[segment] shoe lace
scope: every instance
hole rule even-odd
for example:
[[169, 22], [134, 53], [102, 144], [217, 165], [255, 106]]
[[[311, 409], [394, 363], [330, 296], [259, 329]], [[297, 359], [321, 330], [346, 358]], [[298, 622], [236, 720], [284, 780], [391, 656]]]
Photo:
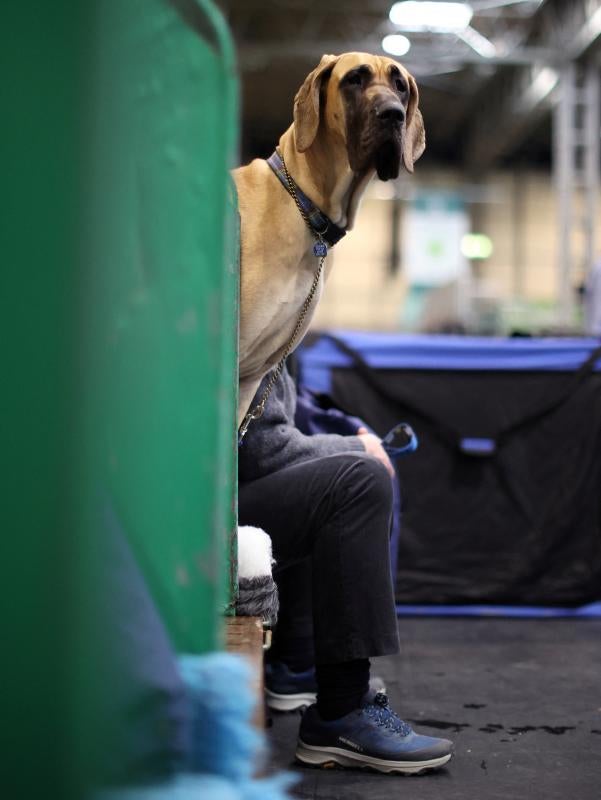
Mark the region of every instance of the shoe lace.
[[382, 692], [378, 692], [370, 703], [366, 704], [363, 710], [367, 715], [375, 721], [378, 726], [382, 727], [404, 736], [409, 735], [412, 731], [411, 726], [400, 718], [389, 706], [388, 696]]

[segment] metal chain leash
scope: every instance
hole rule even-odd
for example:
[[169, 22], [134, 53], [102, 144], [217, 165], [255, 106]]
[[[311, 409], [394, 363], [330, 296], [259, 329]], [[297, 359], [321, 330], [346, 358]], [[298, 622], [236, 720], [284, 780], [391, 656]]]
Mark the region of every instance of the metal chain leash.
[[291, 195], [311, 233], [315, 236], [317, 241], [314, 247], [314, 254], [319, 257], [319, 263], [311, 287], [302, 307], [295, 327], [279, 361], [272, 373], [258, 403], [247, 413], [240, 426], [238, 437], [238, 446], [242, 443], [251, 423], [263, 415], [267, 401], [284, 368], [285, 361], [292, 351], [316, 292], [321, 277], [327, 254], [327, 247], [322, 238], [322, 232], [315, 232], [308, 218], [297, 197], [293, 182], [286, 167], [283, 157], [280, 152], [280, 157]]
[[[312, 234], [315, 235], [317, 240], [325, 245], [323, 242], [322, 235], [326, 232], [327, 226], [321, 231], [315, 231], [306, 212], [299, 201], [295, 188], [294, 182], [289, 173], [282, 154], [276, 148], [276, 151], [282, 162], [282, 166], [288, 183], [289, 191], [293, 198], [301, 215]], [[315, 247], [313, 252], [317, 252]]]

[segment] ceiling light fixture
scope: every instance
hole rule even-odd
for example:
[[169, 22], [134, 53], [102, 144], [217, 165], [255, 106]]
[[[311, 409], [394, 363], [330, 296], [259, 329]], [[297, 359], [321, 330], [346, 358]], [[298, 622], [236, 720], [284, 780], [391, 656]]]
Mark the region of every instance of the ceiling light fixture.
[[464, 31], [458, 32], [458, 36], [478, 54], [485, 58], [492, 58], [497, 55], [497, 51], [496, 46], [492, 42], [469, 25]]
[[466, 29], [469, 25], [473, 15], [473, 10], [468, 4], [457, 2], [431, 2], [427, 0], [406, 0], [395, 3], [390, 10], [389, 17], [394, 24], [405, 30], [412, 31], [426, 31], [442, 33], [457, 33]]
[[537, 71], [523, 96], [521, 101], [517, 108], [522, 113], [528, 113], [547, 98], [555, 88], [559, 81], [559, 75], [557, 71], [549, 67], [542, 67]]
[[403, 56], [409, 51], [411, 44], [408, 38], [400, 34], [393, 34], [385, 36], [382, 40], [382, 49], [387, 53], [397, 56]]

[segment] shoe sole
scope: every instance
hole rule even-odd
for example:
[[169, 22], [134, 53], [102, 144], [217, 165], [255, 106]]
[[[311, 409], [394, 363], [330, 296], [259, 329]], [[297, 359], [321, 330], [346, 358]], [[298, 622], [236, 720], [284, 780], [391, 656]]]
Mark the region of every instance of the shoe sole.
[[452, 757], [452, 753], [433, 759], [415, 762], [408, 761], [404, 762], [380, 759], [334, 747], [319, 747], [308, 745], [299, 740], [296, 751], [296, 758], [301, 764], [324, 767], [337, 766], [370, 769], [385, 773], [418, 774], [439, 768], [449, 762]]
[[285, 712], [289, 712], [301, 709], [310, 706], [316, 702], [316, 693], [281, 694], [275, 693], [265, 688], [266, 703], [269, 708], [276, 711]]

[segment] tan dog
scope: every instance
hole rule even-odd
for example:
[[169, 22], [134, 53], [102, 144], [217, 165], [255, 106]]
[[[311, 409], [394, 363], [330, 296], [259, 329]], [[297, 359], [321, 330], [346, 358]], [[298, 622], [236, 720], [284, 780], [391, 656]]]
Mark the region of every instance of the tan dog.
[[[381, 180], [396, 179], [402, 162], [409, 173], [425, 148], [425, 136], [415, 80], [402, 66], [389, 58], [360, 53], [349, 53], [338, 56], [324, 55], [316, 69], [310, 73], [295, 97], [293, 123], [281, 137], [278, 146], [292, 179], [323, 213], [341, 228], [351, 230], [364, 189], [376, 173]], [[291, 197], [265, 160], [258, 159], [232, 172], [238, 191], [241, 225], [240, 388], [238, 420], [240, 424], [264, 375], [277, 364], [291, 336], [319, 263], [312, 250], [315, 239]], [[305, 333], [327, 275], [322, 277], [311, 309], [304, 322], [297, 344]]]

